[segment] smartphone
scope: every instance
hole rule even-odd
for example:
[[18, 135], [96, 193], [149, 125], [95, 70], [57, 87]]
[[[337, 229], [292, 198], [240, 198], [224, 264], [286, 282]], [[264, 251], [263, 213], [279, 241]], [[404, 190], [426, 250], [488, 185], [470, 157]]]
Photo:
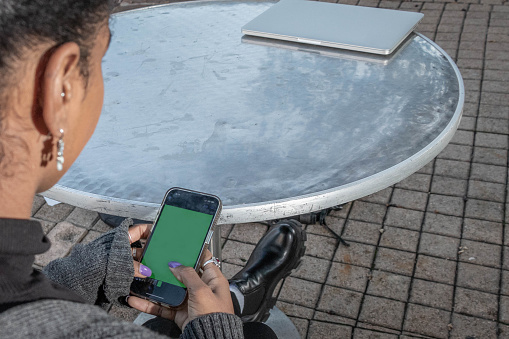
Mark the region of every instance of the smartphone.
[[178, 281], [168, 268], [168, 261], [177, 261], [183, 265], [193, 267], [198, 270], [202, 253], [205, 247], [210, 241], [213, 232], [213, 228], [219, 217], [222, 205], [220, 199], [213, 195], [180, 188], [171, 188], [166, 194], [157, 215], [149, 237], [146, 244], [140, 262], [152, 270], [152, 276], [145, 278], [135, 278], [131, 286], [131, 294], [151, 301], [157, 304], [168, 307], [178, 307], [186, 300], [187, 292], [185, 285]]

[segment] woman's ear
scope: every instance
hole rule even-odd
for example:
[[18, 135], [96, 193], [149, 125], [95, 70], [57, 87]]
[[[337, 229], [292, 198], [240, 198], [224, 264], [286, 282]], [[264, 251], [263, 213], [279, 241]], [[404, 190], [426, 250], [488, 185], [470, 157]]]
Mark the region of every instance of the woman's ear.
[[60, 129], [65, 131], [67, 123], [67, 109], [73, 98], [73, 92], [80, 91], [83, 84], [83, 80], [80, 73], [79, 61], [80, 59], [80, 50], [78, 45], [73, 42], [69, 42], [55, 48], [49, 57], [42, 76], [42, 91], [41, 95], [42, 101], [41, 105], [42, 109], [42, 117], [47, 128], [51, 134], [57, 137], [61, 135]]

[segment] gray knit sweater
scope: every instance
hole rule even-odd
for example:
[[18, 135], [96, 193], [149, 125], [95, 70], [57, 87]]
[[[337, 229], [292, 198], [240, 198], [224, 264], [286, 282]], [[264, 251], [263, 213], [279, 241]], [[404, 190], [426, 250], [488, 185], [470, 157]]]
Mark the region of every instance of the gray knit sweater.
[[[139, 326], [111, 317], [98, 305], [105, 306], [111, 303], [119, 304], [118, 299], [128, 294], [134, 271], [127, 230], [130, 224], [129, 219], [120, 226], [86, 245], [76, 245], [68, 257], [55, 260], [45, 267], [44, 272], [49, 279], [71, 289], [88, 303], [83, 303], [54, 299], [44, 299], [18, 305], [0, 313], [0, 333], [2, 338], [145, 338], [160, 338], [158, 334]], [[243, 338], [242, 322], [238, 316], [221, 313], [214, 313], [193, 320], [184, 328], [181, 338]]]

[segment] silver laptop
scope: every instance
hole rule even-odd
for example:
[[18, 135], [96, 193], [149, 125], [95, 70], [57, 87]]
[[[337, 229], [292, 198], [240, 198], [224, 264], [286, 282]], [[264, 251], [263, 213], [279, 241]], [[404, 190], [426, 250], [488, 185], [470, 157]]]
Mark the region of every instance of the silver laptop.
[[405, 38], [412, 32], [423, 17], [423, 14], [419, 13], [337, 4], [324, 2], [300, 0], [281, 0], [241, 28], [243, 34], [290, 41], [338, 48], [385, 55], [392, 53]]
[[347, 60], [352, 60], [386, 65], [390, 64], [405, 47], [408, 44], [413, 40], [411, 35], [401, 43], [395, 51], [389, 55], [383, 55], [370, 53], [366, 53], [343, 49], [334, 48], [323, 46], [304, 44], [288, 41], [279, 40], [253, 36], [243, 35], [240, 42], [273, 48], [277, 48], [308, 53], [317, 54], [324, 57]]

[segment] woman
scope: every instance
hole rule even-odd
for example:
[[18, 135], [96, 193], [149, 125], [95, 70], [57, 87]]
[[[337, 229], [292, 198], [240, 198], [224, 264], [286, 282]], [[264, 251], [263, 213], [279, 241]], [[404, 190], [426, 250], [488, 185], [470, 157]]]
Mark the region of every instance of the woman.
[[[34, 194], [48, 189], [57, 182], [75, 160], [93, 133], [101, 111], [104, 91], [101, 64], [111, 36], [108, 24], [112, 3], [105, 0], [0, 0], [0, 7], [0, 297], [0, 325], [3, 337], [119, 337], [123, 338], [157, 336], [155, 332], [112, 318], [96, 305], [106, 305], [126, 297], [133, 277], [150, 275], [150, 269], [133, 260], [130, 244], [149, 235], [149, 225], [130, 226], [129, 221], [87, 245], [76, 247], [68, 258], [55, 260], [45, 267], [44, 274], [32, 269], [34, 255], [45, 252], [50, 245], [39, 223], [29, 220]], [[271, 295], [278, 281], [295, 267], [303, 253], [304, 234], [293, 222], [272, 227], [257, 247], [245, 268], [235, 276], [231, 286], [214, 264], [204, 265], [201, 277], [191, 268], [172, 262], [168, 268], [188, 287], [189, 299], [187, 306], [178, 310], [165, 309], [136, 297], [128, 297], [129, 306], [176, 321], [184, 338], [243, 338], [245, 333], [256, 333], [274, 337], [274, 333], [262, 324], [247, 329], [241, 320], [264, 320], [273, 301]], [[212, 256], [209, 251], [203, 262]]]

